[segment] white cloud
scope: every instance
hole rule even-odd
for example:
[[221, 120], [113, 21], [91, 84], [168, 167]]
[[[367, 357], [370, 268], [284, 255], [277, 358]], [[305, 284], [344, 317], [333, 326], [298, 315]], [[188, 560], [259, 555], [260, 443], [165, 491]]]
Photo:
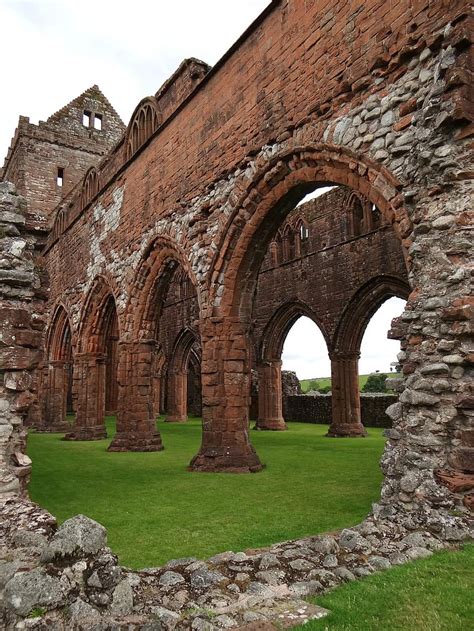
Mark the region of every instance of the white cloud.
[[99, 85], [126, 123], [140, 100], [156, 91], [186, 57], [197, 57], [212, 65], [218, 60], [267, 5], [269, 0], [240, 0], [236, 2], [224, 2], [217, 0], [175, 0], [171, 3], [142, 0], [109, 2], [102, 0], [0, 0], [0, 22], [2, 29], [0, 52], [2, 60], [2, 125], [0, 133], [0, 154], [5, 156], [20, 115], [29, 116], [32, 122], [45, 119], [93, 84]]

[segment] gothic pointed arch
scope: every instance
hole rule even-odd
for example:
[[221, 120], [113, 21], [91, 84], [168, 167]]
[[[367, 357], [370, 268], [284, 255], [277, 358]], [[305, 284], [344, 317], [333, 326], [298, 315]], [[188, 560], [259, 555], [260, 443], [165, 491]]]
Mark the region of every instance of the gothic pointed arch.
[[120, 323], [117, 312], [115, 295], [110, 283], [104, 276], [97, 276], [89, 292], [83, 307], [80, 320], [78, 339], [80, 340], [80, 348], [81, 352], [86, 352], [105, 353], [107, 349], [107, 340], [110, 333], [120, 338]]
[[72, 329], [69, 316], [65, 307], [62, 303], [58, 303], [54, 310], [47, 336], [46, 342], [47, 356], [49, 360], [58, 361], [71, 361], [73, 350]]
[[294, 148], [276, 156], [255, 173], [253, 182], [242, 195], [229, 219], [213, 259], [210, 286], [213, 313], [234, 315], [249, 321], [258, 272], [271, 240], [289, 213], [304, 196], [321, 186], [342, 185], [352, 188], [376, 205], [388, 223], [393, 224], [395, 232], [401, 241], [404, 254], [403, 241], [411, 229], [406, 213], [400, 205], [400, 183], [389, 171], [379, 164], [360, 158], [350, 151], [328, 145], [314, 145], [301, 148]]
[[312, 320], [320, 330], [329, 348], [329, 337], [324, 327], [310, 307], [300, 300], [294, 300], [281, 305], [271, 318], [264, 330], [259, 350], [259, 361], [279, 360], [281, 357], [285, 340], [289, 332], [295, 323], [300, 317], [305, 316]]
[[358, 353], [365, 330], [372, 317], [382, 304], [391, 297], [398, 297], [406, 300], [410, 292], [410, 288], [407, 280], [396, 276], [386, 275], [381, 275], [371, 279], [356, 291], [344, 310], [337, 326], [332, 345], [335, 351]]
[[199, 337], [196, 331], [190, 328], [186, 327], [178, 335], [173, 345], [173, 348], [169, 363], [170, 369], [185, 371], [187, 368], [188, 363], [192, 350], [194, 350], [195, 360], [200, 357]]
[[198, 303], [200, 305], [200, 295], [195, 277], [187, 257], [179, 245], [171, 237], [159, 236], [152, 239], [145, 250], [138, 268], [126, 310], [127, 328], [136, 339], [156, 339], [158, 324], [170, 284], [176, 273], [184, 273], [192, 288], [185, 289], [189, 293], [196, 291]]
[[83, 180], [81, 192], [81, 207], [84, 208], [95, 196], [99, 191], [100, 187], [100, 183], [99, 174], [95, 167], [91, 167], [87, 172]]

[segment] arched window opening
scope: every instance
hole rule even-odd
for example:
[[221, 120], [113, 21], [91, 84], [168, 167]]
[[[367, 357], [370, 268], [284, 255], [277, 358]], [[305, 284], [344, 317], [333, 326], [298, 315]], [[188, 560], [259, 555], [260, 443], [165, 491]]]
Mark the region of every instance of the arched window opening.
[[[397, 356], [400, 350], [400, 344], [398, 340], [387, 339], [387, 333], [391, 327], [392, 320], [400, 315], [405, 307], [406, 301], [396, 297], [391, 297], [382, 304], [370, 319], [363, 336], [360, 350], [359, 371], [361, 378], [361, 387], [364, 387], [367, 377], [372, 374], [379, 375], [393, 375], [398, 372], [399, 366]], [[382, 391], [385, 391], [381, 379]]]
[[370, 204], [371, 230], [375, 230], [382, 226], [383, 224], [382, 220], [382, 216], [375, 204], [371, 203]]
[[[296, 320], [287, 334], [284, 342], [282, 356], [282, 370], [291, 372], [295, 374], [303, 392], [313, 391], [318, 392], [330, 385], [330, 379], [331, 369], [327, 346], [325, 339], [319, 328], [312, 319], [303, 315]], [[290, 377], [288, 381], [289, 387], [294, 380]], [[285, 387], [283, 387], [283, 396], [285, 396]]]
[[301, 222], [299, 226], [299, 233], [301, 241], [306, 241], [309, 237], [309, 229], [305, 223]]
[[160, 123], [160, 119], [155, 97], [148, 97], [137, 108], [129, 125], [128, 141], [127, 146], [127, 159], [131, 158], [136, 152], [156, 130]]
[[73, 412], [73, 357], [72, 334], [69, 319], [64, 308], [60, 306], [56, 311], [48, 334], [47, 351], [44, 374], [41, 379], [41, 418], [38, 429], [44, 429], [48, 431], [65, 431], [70, 427], [66, 418], [67, 414]]
[[295, 258], [295, 235], [294, 231], [290, 225], [286, 225], [283, 234], [283, 262], [289, 261]]

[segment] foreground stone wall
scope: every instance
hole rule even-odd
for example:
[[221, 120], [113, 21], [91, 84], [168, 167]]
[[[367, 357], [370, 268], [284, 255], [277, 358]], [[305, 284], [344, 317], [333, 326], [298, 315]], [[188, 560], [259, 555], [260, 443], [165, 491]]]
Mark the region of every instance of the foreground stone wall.
[[0, 183], [0, 320], [1, 324], [0, 339], [0, 500], [21, 495], [26, 497], [26, 488], [31, 470], [30, 459], [25, 455], [26, 433], [23, 421], [36, 399], [36, 378], [35, 371], [41, 358], [40, 346], [44, 324], [44, 275], [35, 254], [39, 235], [35, 216], [27, 215], [25, 200], [17, 194], [13, 185], [8, 183]]

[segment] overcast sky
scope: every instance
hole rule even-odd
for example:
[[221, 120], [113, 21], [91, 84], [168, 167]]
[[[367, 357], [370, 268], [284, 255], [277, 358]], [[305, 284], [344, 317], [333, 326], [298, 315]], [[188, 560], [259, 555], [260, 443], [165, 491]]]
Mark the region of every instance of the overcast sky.
[[[140, 99], [154, 93], [173, 72], [184, 58], [195, 57], [213, 65], [268, 4], [268, 0], [175, 0], [171, 2], [144, 0], [0, 0], [0, 41], [2, 97], [0, 101], [1, 124], [0, 131], [0, 161], [5, 156], [20, 115], [28, 116], [33, 123], [43, 120], [95, 83], [99, 86], [126, 123]], [[324, 341], [315, 324], [302, 317], [289, 333], [284, 350], [284, 368], [295, 370], [300, 378], [327, 376], [330, 372]], [[378, 369], [387, 371], [399, 348], [399, 343], [385, 340], [391, 318], [401, 313], [403, 303], [395, 299], [385, 304], [373, 319], [365, 335], [360, 366], [361, 374]]]

